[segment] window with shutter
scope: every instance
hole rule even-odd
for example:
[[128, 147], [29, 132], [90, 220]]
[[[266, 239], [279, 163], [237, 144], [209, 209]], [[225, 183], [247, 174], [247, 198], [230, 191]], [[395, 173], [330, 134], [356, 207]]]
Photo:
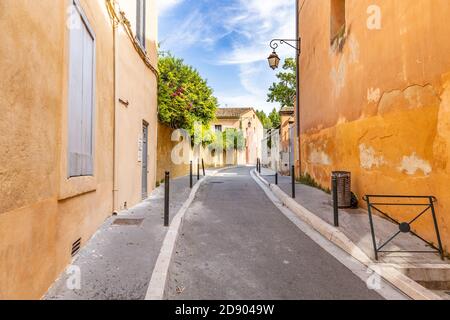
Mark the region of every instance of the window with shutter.
[[136, 22], [136, 37], [137, 39], [140, 43], [143, 49], [147, 48], [146, 47], [145, 42], [146, 16], [146, 0], [136, 0], [137, 9]]
[[335, 40], [344, 35], [346, 30], [346, 0], [331, 0], [330, 29], [330, 40], [333, 45]]
[[74, 1], [74, 5], [76, 14], [72, 17], [76, 22], [70, 30], [69, 85], [68, 138], [69, 161], [68, 162], [68, 177], [93, 176], [93, 124], [94, 102], [95, 37], [93, 32], [77, 1]]

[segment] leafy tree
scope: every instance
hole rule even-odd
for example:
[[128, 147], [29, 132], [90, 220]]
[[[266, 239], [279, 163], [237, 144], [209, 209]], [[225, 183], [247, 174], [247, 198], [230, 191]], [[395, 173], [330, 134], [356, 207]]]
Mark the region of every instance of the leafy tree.
[[256, 111], [256, 113], [259, 119], [263, 125], [264, 129], [272, 129], [273, 127], [273, 125], [271, 121], [267, 116], [264, 111], [260, 110], [262, 111]]
[[216, 133], [217, 137], [213, 140], [215, 141], [210, 144], [210, 149], [235, 150], [243, 150], [245, 147], [245, 138], [242, 130], [240, 130], [233, 128], [228, 128], [221, 132]]
[[186, 129], [190, 134], [194, 134], [194, 123], [200, 122], [207, 132], [210, 123], [215, 117], [215, 113], [218, 106], [217, 98], [213, 96], [213, 90], [208, 86], [207, 81], [202, 78], [197, 70], [192, 67], [185, 64], [183, 60], [175, 57], [168, 53], [161, 53], [158, 65], [160, 73], [160, 77], [158, 83], [158, 95], [159, 117], [160, 122], [174, 129]]
[[273, 126], [272, 128], [276, 128], [280, 127], [281, 123], [281, 118], [279, 112], [274, 108], [272, 112], [270, 113], [268, 117], [271, 122]]
[[267, 102], [278, 102], [283, 106], [294, 107], [294, 99], [296, 92], [296, 63], [293, 58], [289, 58], [285, 60], [283, 67], [284, 72], [277, 73], [277, 78], [279, 79], [279, 83], [274, 83], [269, 89], [268, 98]]

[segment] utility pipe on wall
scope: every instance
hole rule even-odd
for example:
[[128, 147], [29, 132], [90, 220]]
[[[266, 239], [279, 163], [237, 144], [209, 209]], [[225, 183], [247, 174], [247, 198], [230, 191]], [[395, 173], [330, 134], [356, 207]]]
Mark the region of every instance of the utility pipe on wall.
[[[114, 114], [113, 129], [114, 133], [113, 150], [113, 212], [117, 214], [120, 209], [119, 204], [119, 192], [118, 175], [119, 171], [118, 164], [118, 158], [119, 154], [118, 150], [119, 128], [119, 119], [118, 110], [119, 106], [118, 87], [118, 51], [118, 43], [117, 39], [118, 27], [119, 23], [116, 17], [113, 17], [113, 56], [114, 62], [113, 66], [114, 98]], [[113, 9], [115, 10], [115, 2], [112, 2]]]

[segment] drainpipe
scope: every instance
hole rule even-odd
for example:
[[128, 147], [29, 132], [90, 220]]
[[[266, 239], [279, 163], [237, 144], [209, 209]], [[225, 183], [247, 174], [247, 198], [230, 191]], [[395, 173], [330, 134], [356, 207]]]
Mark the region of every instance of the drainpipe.
[[298, 150], [298, 162], [299, 166], [298, 175], [300, 178], [302, 174], [301, 159], [301, 128], [300, 119], [301, 121], [300, 114], [300, 64], [301, 42], [299, 26], [300, 19], [299, 18], [300, 12], [300, 8], [299, 4], [300, 0], [296, 0], [296, 39], [298, 39], [297, 49], [296, 66], [296, 82], [297, 86], [296, 91], [296, 103], [297, 111], [296, 109], [297, 119], [297, 143], [296, 143]]
[[[119, 130], [119, 119], [118, 110], [119, 106], [118, 101], [119, 101], [118, 92], [118, 75], [117, 77], [118, 69], [118, 40], [117, 42], [118, 25], [119, 23], [114, 18], [113, 23], [113, 52], [114, 58], [113, 72], [114, 92], [114, 111], [113, 132], [114, 136], [113, 143], [113, 213], [119, 213], [118, 193], [119, 195], [118, 174], [119, 170], [118, 161], [119, 152], [118, 148]], [[114, 11], [116, 5], [113, 1]]]

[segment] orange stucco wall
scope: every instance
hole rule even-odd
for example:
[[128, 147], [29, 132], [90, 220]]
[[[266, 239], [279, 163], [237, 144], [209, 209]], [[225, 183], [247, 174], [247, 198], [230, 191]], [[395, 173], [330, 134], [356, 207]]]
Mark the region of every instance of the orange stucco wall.
[[[51, 0], [34, 1], [1, 0], [0, 5], [0, 27], [2, 31], [0, 51], [0, 112], [0, 213], [0, 299], [37, 299], [42, 297], [53, 282], [71, 261], [71, 246], [80, 236], [84, 245], [101, 224], [113, 211], [114, 92], [114, 53], [112, 25], [104, 0], [79, 0], [80, 4], [96, 36], [96, 63], [94, 135], [95, 168], [93, 177], [67, 178], [67, 164], [68, 52], [69, 31], [66, 25], [69, 0], [57, 1]], [[151, 105], [152, 99], [156, 100], [156, 83], [154, 77], [145, 84], [149, 90], [145, 102], [150, 106], [147, 112], [150, 124], [156, 116], [156, 105]], [[142, 98], [143, 93], [134, 93], [130, 99], [134, 102]], [[135, 75], [130, 74], [127, 80], [132, 81]]]
[[[330, 174], [332, 170], [350, 170], [353, 175], [353, 189], [358, 195], [375, 194], [435, 195], [438, 199], [437, 210], [444, 244], [448, 250], [450, 243], [450, 192], [448, 188], [450, 173], [450, 50], [448, 17], [450, 13], [450, 2], [446, 0], [346, 0], [346, 30], [337, 43], [330, 44], [330, 1], [300, 0], [300, 30], [302, 39], [300, 99], [302, 170], [310, 174], [325, 187], [329, 187]], [[419, 234], [436, 243], [433, 229], [429, 219], [413, 225]], [[399, 219], [405, 218], [397, 213]]]

